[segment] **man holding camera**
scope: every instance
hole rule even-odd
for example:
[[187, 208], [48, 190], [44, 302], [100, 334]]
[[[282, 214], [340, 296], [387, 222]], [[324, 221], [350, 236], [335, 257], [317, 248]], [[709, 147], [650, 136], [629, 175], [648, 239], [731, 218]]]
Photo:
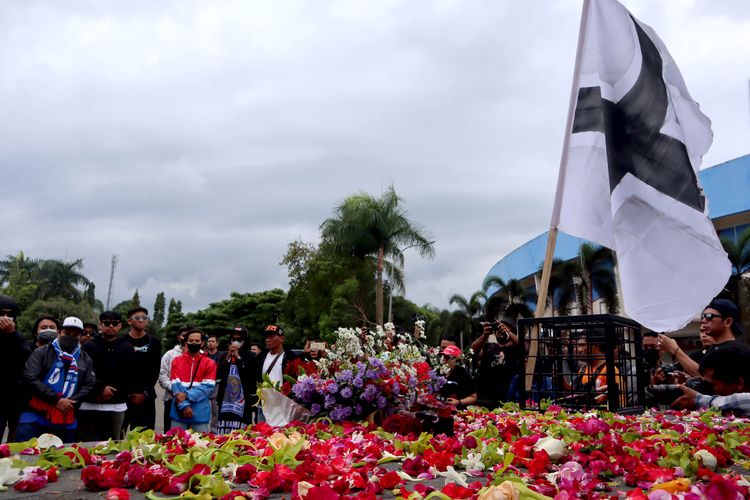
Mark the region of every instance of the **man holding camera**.
[[501, 402], [507, 401], [508, 392], [512, 378], [517, 373], [518, 353], [518, 338], [512, 330], [512, 323], [507, 318], [502, 321], [488, 322], [484, 323], [482, 335], [473, 342], [471, 346], [478, 364], [478, 404], [489, 409], [497, 408]]
[[[704, 310], [701, 316], [700, 333], [713, 338], [713, 345], [706, 348], [706, 355], [717, 350], [731, 350], [740, 352], [750, 355], [750, 348], [735, 338], [742, 334], [742, 329], [739, 324], [739, 308], [732, 302], [725, 299], [714, 299]], [[680, 348], [675, 340], [660, 333], [658, 338], [662, 351], [669, 352], [691, 377], [700, 375], [699, 363], [693, 359]]]
[[684, 385], [678, 385], [683, 394], [673, 402], [671, 406], [677, 409], [713, 408], [727, 412], [731, 412], [738, 416], [750, 416], [750, 388], [747, 384], [750, 379], [750, 355], [736, 350], [727, 349], [723, 350], [716, 350], [707, 354], [700, 365], [700, 372], [707, 387], [706, 392], [712, 391], [712, 395], [702, 393]]

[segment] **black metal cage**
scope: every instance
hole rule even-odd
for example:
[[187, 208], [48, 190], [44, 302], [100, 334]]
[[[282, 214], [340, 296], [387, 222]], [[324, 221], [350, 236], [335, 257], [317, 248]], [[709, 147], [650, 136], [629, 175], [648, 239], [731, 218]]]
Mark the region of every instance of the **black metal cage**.
[[[519, 321], [519, 345], [526, 348], [525, 362], [519, 365], [519, 395], [522, 408], [536, 408], [543, 401], [573, 409], [599, 408], [626, 413], [643, 411], [644, 391], [647, 384], [641, 347], [641, 326], [632, 320], [613, 315], [590, 315], [582, 316], [523, 319]], [[531, 347], [536, 342], [536, 350]]]

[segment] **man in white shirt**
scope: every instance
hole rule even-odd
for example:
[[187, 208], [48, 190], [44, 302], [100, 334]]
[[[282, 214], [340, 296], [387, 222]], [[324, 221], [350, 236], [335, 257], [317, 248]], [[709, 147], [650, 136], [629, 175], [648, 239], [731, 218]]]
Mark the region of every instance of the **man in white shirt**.
[[[263, 332], [266, 350], [259, 357], [256, 374], [256, 380], [259, 385], [263, 380], [263, 376], [268, 375], [269, 379], [274, 383], [283, 383], [283, 378], [284, 372], [288, 364], [296, 357], [291, 350], [284, 348], [284, 330], [277, 325], [268, 325]], [[261, 408], [259, 409], [258, 416], [258, 422], [266, 421]]]
[[186, 337], [186, 332], [193, 327], [184, 324], [180, 329], [177, 336], [178, 342], [172, 349], [168, 351], [162, 356], [158, 381], [160, 386], [164, 389], [163, 399], [164, 409], [164, 414], [163, 418], [164, 426], [164, 433], [171, 429], [171, 422], [170, 413], [173, 400], [171, 389], [171, 371], [172, 361], [183, 353], [185, 349]]

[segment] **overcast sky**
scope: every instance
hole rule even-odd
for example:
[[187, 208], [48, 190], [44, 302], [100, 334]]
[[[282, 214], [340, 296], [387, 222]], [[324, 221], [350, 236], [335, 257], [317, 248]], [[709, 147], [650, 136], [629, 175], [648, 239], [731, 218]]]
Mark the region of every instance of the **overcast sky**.
[[[96, 283], [99, 298], [106, 299], [111, 254], [119, 255], [112, 302], [128, 299], [138, 288], [144, 304], [151, 305], [158, 290], [182, 300], [186, 311], [202, 308], [234, 291], [245, 292], [288, 286], [286, 269], [277, 265], [288, 243], [297, 237], [316, 242], [319, 225], [345, 196], [363, 190], [377, 195], [393, 182], [412, 218], [426, 225], [436, 242], [436, 260], [423, 262], [413, 250], [406, 252], [407, 298], [445, 308], [452, 293], [472, 294], [496, 260], [548, 228], [567, 111], [581, 6], [578, 0], [482, 1], [160, 1], [118, 1], [5, 1], [0, 4], [0, 216], [3, 230], [1, 255], [23, 252], [34, 258], [84, 258], [84, 273]], [[692, 94], [713, 122], [714, 144], [704, 160], [704, 168], [750, 153], [750, 108], [748, 98], [750, 71], [750, 11], [747, 0], [624, 0], [631, 13], [654, 28], [670, 50]]]

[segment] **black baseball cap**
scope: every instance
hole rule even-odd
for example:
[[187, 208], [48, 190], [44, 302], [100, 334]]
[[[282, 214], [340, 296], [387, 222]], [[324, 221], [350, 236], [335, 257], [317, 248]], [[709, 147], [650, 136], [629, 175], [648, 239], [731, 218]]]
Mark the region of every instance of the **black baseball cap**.
[[246, 340], [248, 337], [248, 332], [247, 328], [241, 326], [237, 326], [230, 330], [230, 338], [232, 334], [239, 334], [242, 339]]
[[276, 325], [268, 325], [264, 330], [263, 334], [264, 336], [269, 335], [277, 335], [284, 336], [284, 331], [280, 326]]
[[740, 314], [739, 309], [732, 301], [725, 299], [714, 299], [705, 309], [711, 308], [719, 312], [723, 318], [732, 318], [733, 320], [731, 327], [731, 331], [736, 336], [743, 334], [743, 330], [739, 323]]
[[105, 321], [117, 321], [122, 323], [122, 317], [120, 313], [115, 311], [103, 311], [99, 316], [100, 322]]

